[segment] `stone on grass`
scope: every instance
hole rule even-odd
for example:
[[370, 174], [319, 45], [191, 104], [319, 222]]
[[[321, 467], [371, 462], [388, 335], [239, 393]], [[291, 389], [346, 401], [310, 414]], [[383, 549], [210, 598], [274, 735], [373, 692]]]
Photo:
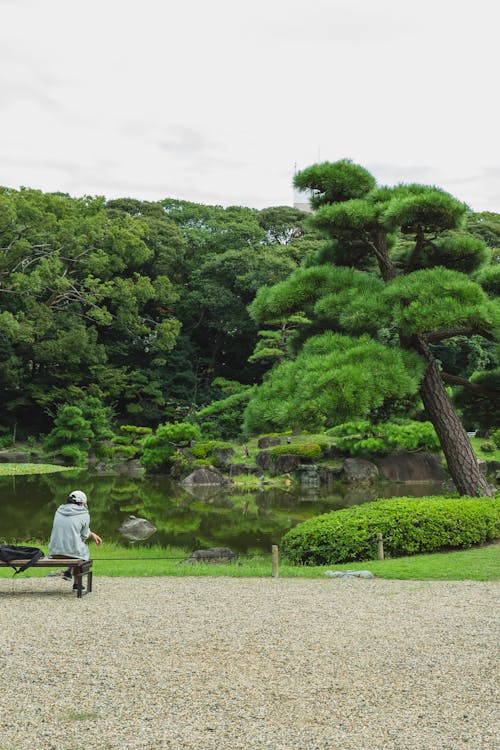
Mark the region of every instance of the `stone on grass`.
[[338, 571], [326, 570], [325, 575], [332, 578], [360, 578], [365, 579], [376, 578], [371, 572], [367, 570]]
[[233, 456], [235, 452], [232, 448], [223, 448], [219, 447], [214, 450], [213, 455], [219, 464], [223, 469], [227, 469]]
[[281, 439], [276, 436], [269, 436], [267, 437], [263, 437], [259, 439], [257, 444], [259, 448], [267, 448], [272, 446], [276, 446], [281, 444]]
[[212, 563], [217, 562], [221, 562], [234, 559], [236, 555], [230, 548], [222, 547], [212, 547], [212, 548], [196, 550], [191, 554], [191, 559], [198, 562], [208, 562]]

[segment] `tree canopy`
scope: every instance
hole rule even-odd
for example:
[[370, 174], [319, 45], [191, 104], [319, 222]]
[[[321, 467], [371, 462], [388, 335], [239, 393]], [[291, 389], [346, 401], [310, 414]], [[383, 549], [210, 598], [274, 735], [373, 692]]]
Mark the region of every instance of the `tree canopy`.
[[[466, 228], [472, 224], [467, 206], [437, 187], [411, 184], [377, 188], [374, 178], [363, 168], [344, 159], [339, 162], [313, 165], [296, 176], [295, 186], [312, 192], [311, 205], [317, 209], [308, 224], [330, 243], [282, 282], [259, 290], [249, 312], [257, 322], [281, 326], [291, 315], [304, 315], [304, 320], [288, 343], [295, 357], [271, 370], [246, 409], [246, 426], [249, 431], [293, 426], [336, 425], [350, 417], [365, 417], [385, 404], [419, 393], [428, 417], [436, 429], [458, 490], [464, 493], [489, 493], [464, 429], [452, 405], [444, 384], [456, 382], [456, 375], [443, 371], [434, 349], [458, 338], [492, 341], [498, 333], [500, 318], [498, 302], [487, 283], [483, 289], [481, 278], [489, 279], [496, 257], [478, 231], [472, 233]], [[470, 388], [477, 394], [481, 386], [477, 380]], [[459, 384], [465, 389], [469, 381], [462, 377]]]

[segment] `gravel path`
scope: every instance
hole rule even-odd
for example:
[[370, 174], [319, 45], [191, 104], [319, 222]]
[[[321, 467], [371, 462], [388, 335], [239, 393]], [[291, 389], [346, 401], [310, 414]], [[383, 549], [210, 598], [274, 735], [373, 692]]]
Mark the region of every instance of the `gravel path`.
[[184, 750], [262, 750], [492, 750], [496, 747], [494, 716], [496, 653], [495, 609], [499, 593], [497, 584], [473, 582], [417, 582], [413, 581], [190, 578], [96, 578], [94, 593], [77, 601], [61, 579], [0, 579], [0, 750]]

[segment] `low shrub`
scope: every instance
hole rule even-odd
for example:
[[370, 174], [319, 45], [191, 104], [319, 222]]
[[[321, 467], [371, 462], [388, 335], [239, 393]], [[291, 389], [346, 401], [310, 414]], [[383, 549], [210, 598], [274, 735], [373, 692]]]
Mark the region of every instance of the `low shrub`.
[[201, 433], [199, 427], [187, 422], [173, 422], [159, 425], [155, 434], [147, 435], [144, 439], [142, 443], [144, 450], [140, 460], [141, 465], [148, 471], [158, 472], [165, 471], [170, 468], [171, 464], [172, 458], [179, 448], [187, 447], [193, 441], [201, 440]]
[[140, 452], [139, 448], [133, 445], [125, 445], [118, 444], [111, 446], [107, 446], [106, 445], [101, 457], [106, 458], [111, 457], [117, 460], [126, 460], [134, 458], [138, 456]]
[[494, 453], [496, 449], [496, 445], [492, 440], [484, 442], [480, 445], [480, 449], [485, 453]]
[[326, 443], [323, 445], [319, 443], [302, 443], [293, 445], [291, 444], [276, 446], [269, 449], [271, 456], [275, 457], [286, 454], [297, 455], [301, 460], [308, 461], [316, 461], [321, 459], [323, 451], [326, 446]]
[[317, 565], [375, 559], [377, 555], [376, 534], [383, 533], [385, 555], [394, 557], [424, 553], [453, 548], [462, 548], [490, 541], [500, 536], [499, 500], [494, 498], [453, 497], [436, 496], [416, 498], [404, 497], [377, 501], [320, 515], [303, 522], [287, 532], [282, 541], [282, 551], [294, 563]]
[[68, 463], [75, 466], [85, 466], [88, 460], [88, 456], [87, 452], [80, 450], [78, 446], [74, 444], [68, 444], [61, 447], [56, 453], [60, 456]]
[[496, 448], [500, 449], [500, 429], [497, 429], [491, 433], [490, 438], [490, 439], [494, 444]]

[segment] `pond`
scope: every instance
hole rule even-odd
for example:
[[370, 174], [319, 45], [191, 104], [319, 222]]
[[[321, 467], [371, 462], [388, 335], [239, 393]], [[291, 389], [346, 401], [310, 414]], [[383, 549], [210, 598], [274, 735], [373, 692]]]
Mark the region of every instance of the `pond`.
[[444, 493], [442, 482], [384, 483], [377, 487], [348, 490], [344, 485], [310, 490], [266, 488], [250, 493], [235, 489], [199, 488], [194, 495], [166, 477], [152, 477], [91, 474], [85, 471], [73, 471], [60, 473], [0, 478], [0, 541], [9, 543], [49, 538], [54, 512], [72, 489], [83, 489], [88, 495], [92, 529], [108, 540], [130, 544], [117, 530], [130, 514], [147, 519], [158, 529], [144, 544], [172, 545], [192, 550], [214, 546], [226, 546], [241, 554], [260, 551], [269, 552], [272, 544], [279, 543], [284, 533], [298, 523], [315, 515], [384, 497], [407, 495], [418, 496]]

